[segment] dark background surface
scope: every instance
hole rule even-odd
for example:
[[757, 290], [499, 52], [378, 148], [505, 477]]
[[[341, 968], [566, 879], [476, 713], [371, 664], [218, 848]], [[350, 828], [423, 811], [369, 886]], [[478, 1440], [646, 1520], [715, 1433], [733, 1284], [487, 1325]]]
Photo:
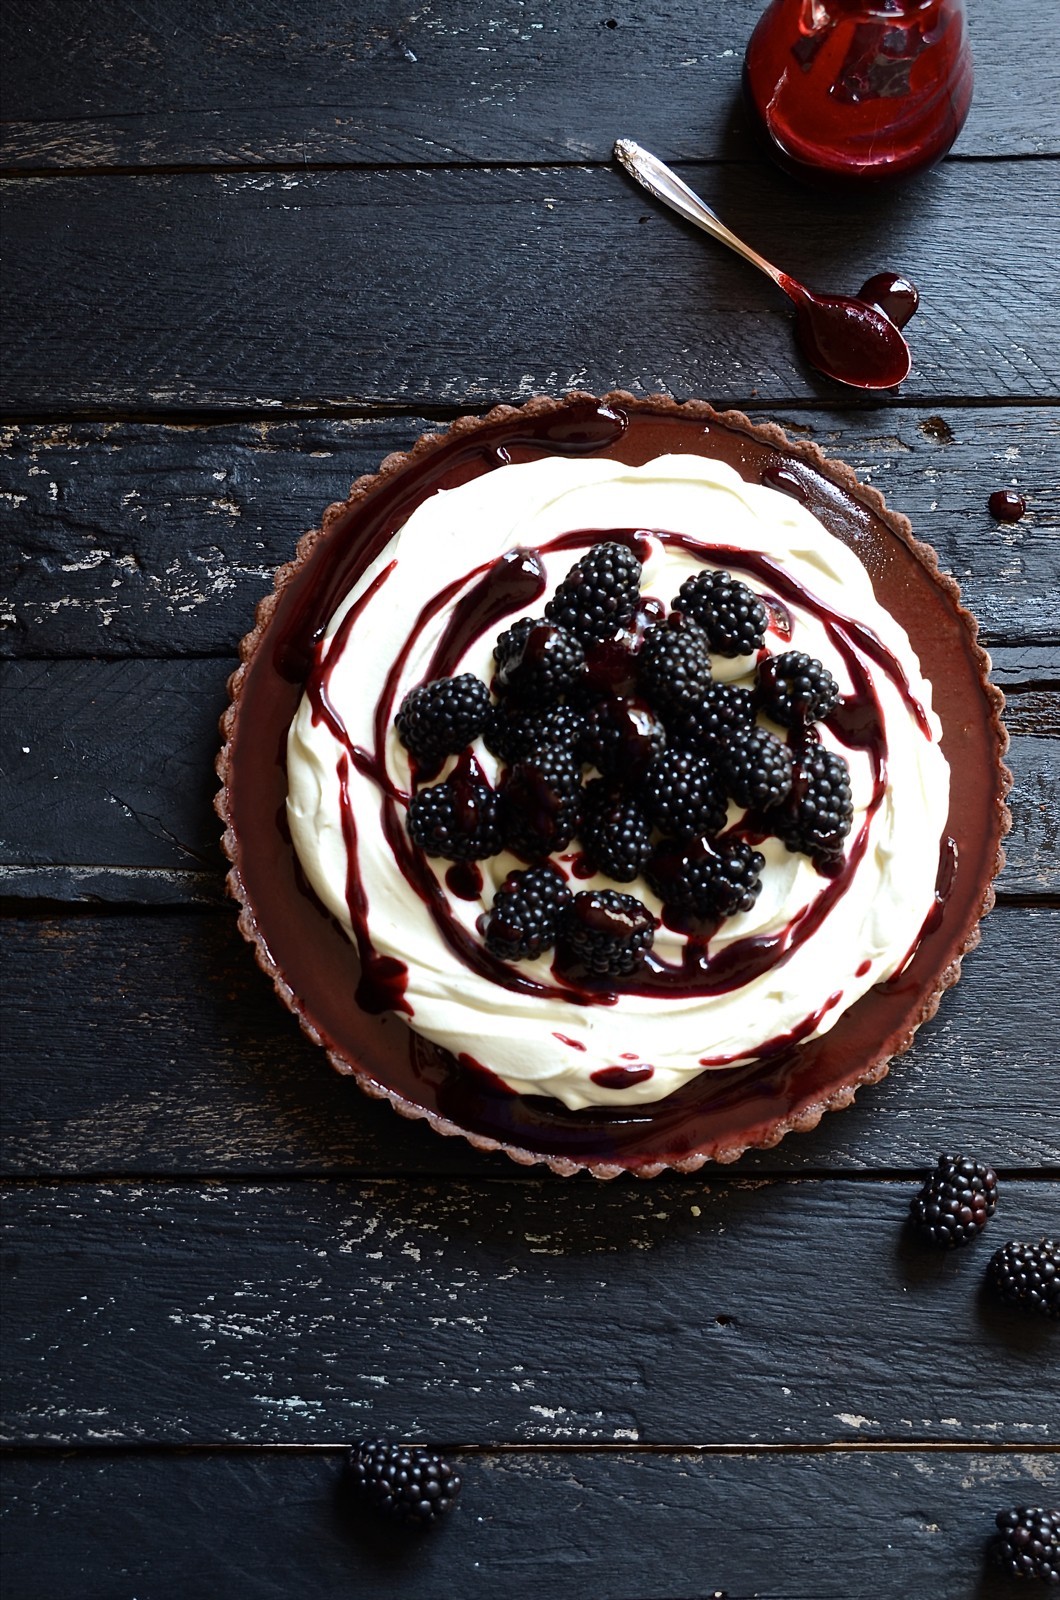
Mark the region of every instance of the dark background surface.
[[[951, 158], [901, 193], [849, 202], [802, 193], [765, 165], [750, 142], [738, 98], [739, 66], [758, 0], [610, 8], [467, 0], [421, 6], [10, 0], [3, 13], [5, 283], [2, 843], [6, 1222], [6, 1600], [174, 1600], [228, 1594], [685, 1600], [724, 1589], [732, 1600], [984, 1600], [1013, 1590], [982, 1563], [996, 1508], [1060, 1500], [1057, 1331], [1001, 1312], [981, 1291], [984, 1261], [1003, 1240], [1059, 1230], [1060, 1110], [1057, 1070], [1060, 736], [1060, 324], [1056, 295], [1060, 23], [1038, 3], [972, 6], [977, 98]], [[407, 1124], [330, 1073], [257, 972], [224, 897], [211, 764], [237, 642], [301, 531], [386, 453], [467, 411], [575, 387], [698, 395], [772, 418], [850, 462], [932, 541], [978, 615], [1009, 703], [1014, 829], [995, 911], [962, 981], [887, 1080], [810, 1134], [686, 1180], [562, 1182]], [[910, 273], [921, 289], [912, 374], [898, 395], [866, 401], [814, 375], [796, 353], [786, 307], [766, 281], [655, 206], [610, 164], [614, 137], [635, 137], [669, 160], [766, 254], [823, 287], [849, 290], [884, 265]], [[342, 1486], [342, 1443], [371, 1432], [459, 1449], [466, 1486], [460, 1510], [431, 1539], [393, 1544], [352, 1513]], [[901, 1226], [921, 1171], [945, 1147], [993, 1159], [1004, 1179], [1000, 1213], [978, 1244], [950, 1257], [924, 1253]], [[986, 514], [989, 492], [1012, 484], [1028, 497], [1028, 516], [1008, 528]]]

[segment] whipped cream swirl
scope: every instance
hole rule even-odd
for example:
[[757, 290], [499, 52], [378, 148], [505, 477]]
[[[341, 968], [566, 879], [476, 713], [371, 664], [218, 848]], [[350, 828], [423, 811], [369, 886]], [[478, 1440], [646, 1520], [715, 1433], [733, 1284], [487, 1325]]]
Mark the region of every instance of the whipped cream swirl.
[[[949, 802], [949, 773], [928, 685], [903, 628], [877, 602], [867, 569], [801, 503], [773, 489], [746, 483], [725, 463], [673, 454], [634, 468], [609, 461], [556, 458], [503, 467], [425, 500], [360, 578], [334, 614], [318, 649], [318, 666], [288, 736], [288, 819], [298, 856], [314, 891], [359, 945], [362, 963], [401, 976], [392, 1003], [416, 1031], [461, 1058], [486, 1068], [516, 1093], [551, 1095], [573, 1109], [594, 1105], [632, 1106], [660, 1100], [697, 1074], [763, 1058], [827, 1031], [864, 993], [905, 966], [932, 909]], [[840, 713], [820, 726], [821, 741], [849, 762], [855, 815], [838, 879], [822, 877], [810, 860], [771, 838], [755, 845], [767, 859], [754, 908], [723, 921], [704, 950], [661, 922], [652, 954], [664, 974], [695, 972], [695, 981], [631, 985], [631, 991], [579, 996], [552, 969], [552, 954], [509, 967], [486, 954], [476, 925], [510, 870], [525, 865], [507, 852], [479, 863], [480, 892], [462, 876], [455, 891], [448, 861], [410, 860], [403, 809], [412, 785], [408, 757], [393, 728], [393, 713], [407, 692], [425, 679], [453, 613], [498, 560], [513, 550], [535, 551], [550, 595], [581, 552], [570, 536], [584, 530], [585, 548], [617, 529], [638, 530], [646, 551], [641, 590], [669, 604], [686, 576], [707, 566], [728, 569], [764, 597], [772, 616], [769, 650], [800, 650], [821, 660], [840, 684]], [[541, 615], [543, 595], [473, 636], [451, 669], [491, 681], [494, 637], [522, 615]], [[755, 658], [714, 658], [716, 679], [752, 684]], [[621, 885], [661, 916], [661, 906], [643, 880]], [[498, 760], [477, 741], [474, 755], [492, 782], [500, 776]], [[577, 878], [571, 888], [616, 887], [603, 877]], [[879, 737], [858, 737], [859, 707]], [[570, 872], [574, 848], [556, 863]]]

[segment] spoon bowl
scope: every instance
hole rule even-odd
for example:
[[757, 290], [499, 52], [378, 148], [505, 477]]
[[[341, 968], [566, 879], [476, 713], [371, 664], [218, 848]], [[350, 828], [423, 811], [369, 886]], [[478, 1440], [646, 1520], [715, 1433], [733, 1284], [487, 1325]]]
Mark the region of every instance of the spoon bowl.
[[[631, 141], [619, 139], [614, 146], [615, 156], [630, 175], [655, 197], [765, 273], [796, 306], [796, 335], [807, 359], [822, 373], [845, 385], [866, 390], [891, 389], [903, 381], [911, 367], [911, 354], [900, 327], [916, 310], [917, 296], [913, 284], [892, 274], [877, 274], [863, 286], [864, 298], [816, 293], [771, 263], [726, 227], [706, 203], [661, 161]], [[866, 291], [883, 299], [889, 310], [867, 296]]]

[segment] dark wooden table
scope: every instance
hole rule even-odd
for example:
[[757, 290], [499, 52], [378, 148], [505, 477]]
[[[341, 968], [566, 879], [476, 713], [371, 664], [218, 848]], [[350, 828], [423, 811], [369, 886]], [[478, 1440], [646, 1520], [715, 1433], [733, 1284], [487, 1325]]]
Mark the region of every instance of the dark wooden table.
[[[985, 1259], [1005, 1239], [1057, 1231], [1060, 1136], [1057, 1042], [1060, 518], [1057, 17], [1037, 0], [972, 5], [978, 80], [972, 116], [950, 160], [902, 193], [850, 203], [802, 194], [762, 162], [738, 105], [739, 64], [759, 0], [607, 7], [457, 0], [419, 6], [171, 0], [9, 0], [4, 15], [6, 241], [4, 747], [7, 1600], [187, 1600], [202, 1596], [592, 1597], [961, 1600], [1009, 1593], [981, 1554], [999, 1506], [1058, 1503], [1057, 1333], [997, 1309], [981, 1289]], [[564, 1183], [409, 1125], [331, 1074], [256, 971], [224, 898], [211, 765], [235, 645], [298, 535], [357, 475], [434, 423], [541, 392], [618, 387], [704, 397], [770, 417], [848, 460], [933, 542], [978, 614], [1009, 704], [1014, 827], [997, 907], [963, 981], [888, 1080], [811, 1134], [691, 1179]], [[867, 401], [815, 377], [795, 352], [787, 309], [766, 281], [647, 201], [608, 159], [618, 134], [670, 158], [763, 251], [821, 286], [851, 289], [883, 265], [907, 271], [922, 289], [911, 376], [898, 395]], [[394, 1546], [351, 1515], [342, 1484], [343, 1443], [368, 1432], [453, 1447], [467, 1479], [460, 1510], [429, 1539]], [[940, 1257], [911, 1244], [901, 1226], [920, 1172], [948, 1147], [993, 1160], [1003, 1178], [1002, 1210], [976, 1247]], [[1028, 516], [1008, 527], [987, 515], [989, 491], [1010, 484], [1028, 497]]]

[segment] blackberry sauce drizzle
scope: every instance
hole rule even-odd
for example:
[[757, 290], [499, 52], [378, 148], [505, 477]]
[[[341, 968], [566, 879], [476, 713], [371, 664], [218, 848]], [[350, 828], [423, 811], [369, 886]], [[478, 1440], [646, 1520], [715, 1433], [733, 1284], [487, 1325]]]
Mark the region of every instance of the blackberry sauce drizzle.
[[[821, 873], [826, 882], [813, 902], [776, 933], [740, 938], [711, 957], [707, 946], [714, 930], [691, 931], [678, 966], [649, 951], [640, 970], [622, 981], [622, 993], [676, 998], [711, 997], [743, 986], [781, 964], [817, 930], [850, 885], [866, 851], [871, 823], [887, 789], [886, 743], [881, 710], [867, 663], [873, 663], [891, 680], [924, 736], [931, 738], [926, 712], [913, 695], [902, 667], [871, 629], [834, 611], [766, 554], [704, 543], [684, 534], [634, 528], [569, 530], [541, 547], [543, 552], [588, 548], [603, 539], [624, 543], [643, 559], [652, 540], [684, 549], [700, 559], [751, 575], [769, 587], [770, 606], [786, 618], [792, 604], [820, 620], [845, 664], [854, 687], [825, 720], [837, 741], [869, 756], [874, 788], [862, 825], [844, 855]], [[397, 690], [411, 651], [427, 626], [466, 587], [434, 649], [425, 681], [453, 673], [469, 646], [503, 619], [540, 599], [547, 584], [538, 552], [516, 549], [454, 581], [423, 607], [387, 676], [374, 713], [375, 751], [368, 753], [352, 745], [327, 693], [330, 673], [357, 618], [395, 567], [391, 562], [350, 609], [326, 654], [318, 647], [308, 689], [315, 718], [322, 715], [363, 774], [380, 787], [382, 830], [399, 871], [427, 908], [441, 937], [464, 966], [517, 993], [556, 994], [576, 1004], [616, 1004], [618, 995], [605, 979], [553, 970], [554, 987], [529, 978], [493, 956], [452, 915], [443, 888], [426, 858], [409, 841], [402, 816], [409, 799], [385, 773], [385, 745], [396, 707]], [[349, 799], [343, 754], [339, 767], [343, 828], [350, 860], [347, 901], [364, 972], [365, 1009], [379, 1010], [395, 1003], [385, 997], [397, 992], [402, 1010], [411, 1009], [402, 998], [407, 968], [392, 958], [381, 958], [371, 947], [367, 926], [367, 903], [356, 873], [356, 830]], [[768, 1059], [813, 1033], [842, 995], [838, 992], [795, 1029], [760, 1046], [753, 1059]], [[469, 752], [460, 758], [448, 782], [486, 781]], [[750, 815], [732, 832], [753, 839], [762, 833]], [[450, 890], [463, 899], [466, 874], [447, 873]], [[701, 1065], [720, 1066], [749, 1058], [704, 1058]]]
[[413, 1015], [413, 1009], [405, 997], [408, 973], [407, 966], [398, 959], [380, 954], [371, 943], [367, 922], [368, 903], [357, 869], [357, 830], [348, 791], [349, 757], [344, 751], [338, 762], [341, 822], [347, 857], [346, 898], [361, 965], [361, 974], [356, 991], [356, 1001], [367, 1013], [376, 1014], [391, 1010]]

